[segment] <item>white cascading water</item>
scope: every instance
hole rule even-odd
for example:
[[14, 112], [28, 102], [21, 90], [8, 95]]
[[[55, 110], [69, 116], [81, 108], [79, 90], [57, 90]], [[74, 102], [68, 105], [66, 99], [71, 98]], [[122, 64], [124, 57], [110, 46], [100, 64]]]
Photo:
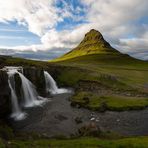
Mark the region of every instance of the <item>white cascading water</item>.
[[22, 82], [22, 86], [24, 101], [24, 107], [31, 107], [40, 105], [44, 102], [46, 101], [44, 100], [38, 100], [37, 97], [38, 99], [38, 94], [35, 88], [35, 87], [24, 75], [17, 71], [17, 73], [18, 73], [20, 77]]
[[18, 100], [15, 89], [15, 82], [14, 75], [17, 74], [20, 76], [22, 83], [22, 88], [23, 102], [23, 106], [26, 107], [32, 107], [36, 106], [41, 105], [48, 100], [42, 97], [38, 96], [38, 94], [36, 90], [34, 85], [21, 73], [19, 71], [23, 72], [23, 68], [21, 67], [4, 67], [3, 70], [6, 71], [7, 71], [8, 77], [8, 82], [11, 92], [11, 96], [12, 112], [11, 117], [15, 119], [13, 120], [23, 120], [26, 116], [27, 114], [23, 112], [22, 112], [20, 104], [19, 105]]
[[11, 92], [11, 97], [12, 111], [11, 117], [15, 119], [13, 120], [21, 120], [25, 118], [26, 117], [26, 113], [22, 112], [21, 108], [19, 106], [18, 99], [16, 95], [15, 88], [15, 83], [14, 76], [17, 71], [16, 70], [12, 70], [6, 73], [8, 73], [8, 82]]
[[70, 90], [60, 88], [60, 90], [58, 87], [55, 81], [50, 74], [46, 71], [44, 71], [45, 80], [46, 84], [46, 89], [47, 93], [51, 93], [53, 95], [57, 94], [68, 93], [69, 91]]

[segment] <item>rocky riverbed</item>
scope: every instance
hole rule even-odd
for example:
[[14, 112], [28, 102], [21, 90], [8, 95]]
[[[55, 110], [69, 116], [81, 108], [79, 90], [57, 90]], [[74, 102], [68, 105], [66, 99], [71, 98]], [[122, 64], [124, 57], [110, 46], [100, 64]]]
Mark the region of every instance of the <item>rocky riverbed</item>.
[[148, 121], [148, 109], [139, 111], [133, 111], [115, 112], [107, 111], [109, 112], [102, 113], [90, 111], [86, 109], [79, 108], [75, 108], [71, 107], [69, 99], [71, 96], [71, 94], [59, 94], [61, 95], [56, 95], [50, 99], [50, 100], [47, 104], [42, 107], [31, 108], [27, 110], [28, 114], [28, 116], [25, 120], [14, 122], [16, 121], [11, 121], [11, 123], [14, 129], [18, 131], [29, 132], [35, 132], [50, 137], [62, 135], [67, 136], [78, 134], [78, 129], [80, 129], [83, 127], [90, 126], [88, 127], [94, 128], [99, 131], [100, 130], [106, 132], [108, 131], [121, 134], [122, 135], [130, 136], [141, 135], [148, 135], [148, 127], [147, 129]]

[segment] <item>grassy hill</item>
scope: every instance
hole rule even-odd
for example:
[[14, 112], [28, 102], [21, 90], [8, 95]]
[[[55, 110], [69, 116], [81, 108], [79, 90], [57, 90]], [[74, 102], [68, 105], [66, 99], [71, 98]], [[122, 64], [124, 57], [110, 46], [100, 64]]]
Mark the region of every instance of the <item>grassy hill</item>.
[[104, 39], [101, 33], [93, 29], [91, 31], [86, 34], [84, 38], [78, 46], [71, 51], [61, 57], [54, 60], [54, 61], [58, 61], [70, 59], [75, 57], [84, 56], [82, 55], [98, 54], [104, 54], [108, 53], [115, 54], [120, 54], [116, 49], [112, 48], [108, 42], [104, 40]]

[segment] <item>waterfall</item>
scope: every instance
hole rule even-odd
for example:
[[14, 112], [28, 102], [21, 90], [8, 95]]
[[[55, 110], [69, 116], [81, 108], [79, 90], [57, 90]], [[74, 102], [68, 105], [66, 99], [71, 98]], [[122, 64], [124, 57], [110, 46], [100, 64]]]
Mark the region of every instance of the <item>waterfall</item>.
[[19, 75], [21, 79], [22, 83], [23, 96], [24, 100], [24, 107], [32, 107], [37, 105], [41, 105], [45, 100], [38, 100], [38, 94], [35, 88], [35, 87], [24, 75], [17, 71], [17, 72]]
[[21, 108], [19, 106], [18, 99], [16, 95], [15, 88], [15, 83], [14, 76], [16, 72], [16, 70], [12, 70], [8, 72], [8, 82], [11, 92], [11, 98], [12, 110], [11, 117], [15, 119], [13, 120], [21, 120], [25, 118], [26, 117], [26, 113], [22, 112]]
[[18, 103], [18, 98], [16, 94], [15, 85], [15, 74], [18, 74], [22, 82], [22, 86], [21, 87], [22, 91], [22, 95], [20, 99], [22, 101], [23, 99], [23, 106], [26, 107], [32, 107], [36, 106], [41, 105], [48, 100], [42, 97], [38, 96], [38, 94], [36, 90], [34, 85], [23, 75], [23, 68], [21, 67], [4, 67], [3, 70], [6, 71], [7, 71], [8, 77], [8, 82], [11, 92], [11, 96], [12, 112], [11, 117], [15, 119], [13, 120], [21, 120], [25, 118], [27, 114], [21, 111], [22, 104], [21, 107], [19, 101]]
[[50, 74], [46, 71], [44, 71], [45, 80], [46, 84], [46, 89], [47, 93], [51, 93], [52, 95], [57, 94], [67, 93], [70, 91], [66, 89], [59, 89], [55, 81]]

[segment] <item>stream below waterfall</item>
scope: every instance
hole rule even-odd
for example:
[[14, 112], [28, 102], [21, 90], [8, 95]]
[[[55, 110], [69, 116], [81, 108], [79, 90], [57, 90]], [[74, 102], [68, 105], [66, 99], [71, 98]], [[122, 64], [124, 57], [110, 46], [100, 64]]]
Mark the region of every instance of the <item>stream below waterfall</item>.
[[[11, 122], [15, 130], [19, 131], [30, 132], [34, 132], [42, 134], [49, 137], [62, 135], [69, 136], [77, 133], [79, 128], [88, 123], [93, 118], [95, 118], [97, 122], [95, 123], [104, 131], [110, 131], [128, 136], [143, 135], [148, 135], [148, 127], [147, 129], [148, 121], [148, 110], [135, 111], [115, 112], [111, 112], [111, 111], [103, 113], [95, 112], [80, 108], [81, 109], [71, 107], [69, 99], [71, 96], [71, 94], [65, 94], [67, 93], [64, 94], [56, 95], [51, 98], [51, 101], [44, 105], [44, 107], [40, 107], [28, 109], [29, 114], [28, 112], [29, 117], [24, 120], [20, 121], [16, 121]], [[77, 117], [81, 118], [82, 122], [83, 123], [77, 124], [75, 120]]]

